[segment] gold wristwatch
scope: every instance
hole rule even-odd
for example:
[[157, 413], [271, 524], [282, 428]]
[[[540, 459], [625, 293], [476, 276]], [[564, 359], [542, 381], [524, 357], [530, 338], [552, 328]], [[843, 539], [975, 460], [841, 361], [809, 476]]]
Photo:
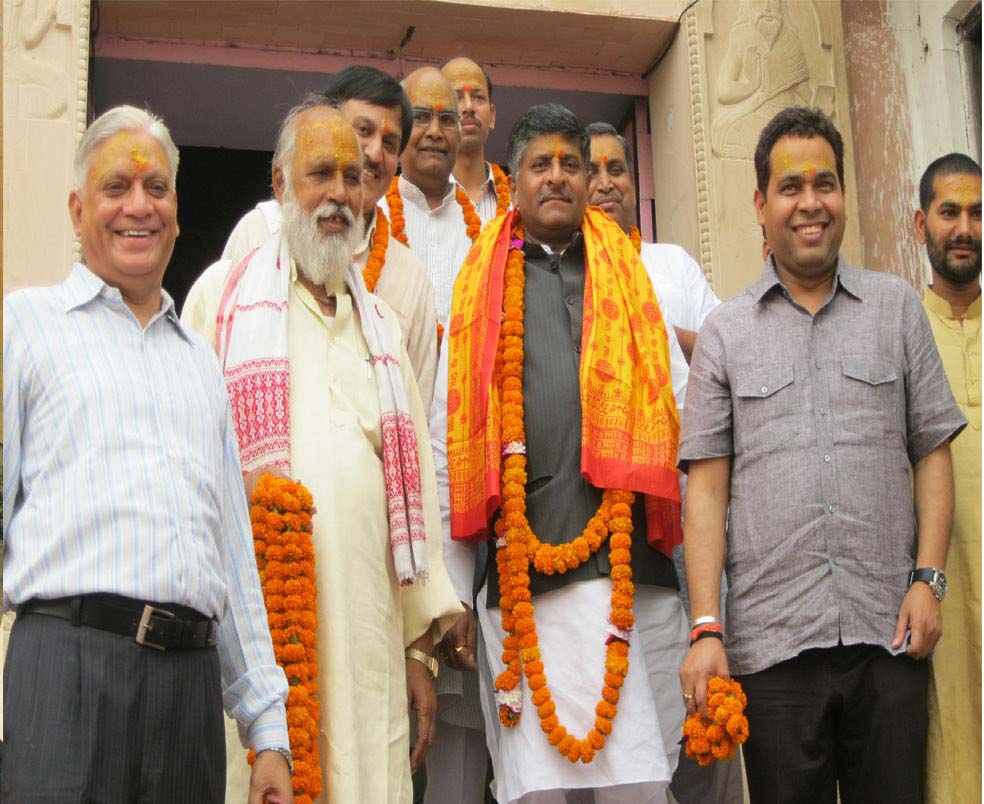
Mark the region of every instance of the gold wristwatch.
[[425, 665], [435, 679], [438, 675], [439, 667], [437, 659], [418, 649], [410, 647], [405, 650], [405, 658], [418, 661]]

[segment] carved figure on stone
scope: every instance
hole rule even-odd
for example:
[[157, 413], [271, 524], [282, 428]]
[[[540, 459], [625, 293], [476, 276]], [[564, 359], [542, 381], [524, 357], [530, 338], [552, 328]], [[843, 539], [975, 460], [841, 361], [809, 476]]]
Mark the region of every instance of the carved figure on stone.
[[53, 27], [71, 29], [72, 12], [70, 3], [65, 0], [13, 0], [17, 14], [16, 29], [17, 33], [10, 55], [12, 76], [18, 87], [38, 87], [39, 91], [30, 93], [30, 99], [27, 103], [18, 105], [21, 116], [29, 118], [56, 119], [64, 115], [67, 109], [66, 73], [63, 66], [37, 51]]
[[782, 0], [739, 0], [736, 20], [729, 36], [727, 50], [718, 73], [716, 95], [720, 107], [712, 122], [712, 149], [720, 157], [751, 159], [760, 130], [779, 110], [792, 105], [820, 105], [827, 114], [833, 113], [834, 87], [821, 86], [811, 91], [809, 69], [802, 41], [796, 27], [785, 12]]

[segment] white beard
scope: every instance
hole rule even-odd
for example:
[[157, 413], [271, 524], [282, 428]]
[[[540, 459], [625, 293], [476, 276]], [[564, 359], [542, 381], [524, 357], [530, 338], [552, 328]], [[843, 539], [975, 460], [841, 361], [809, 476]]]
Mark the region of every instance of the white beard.
[[[289, 190], [283, 198], [282, 207], [283, 217], [282, 230], [289, 252], [296, 262], [299, 271], [312, 282], [329, 290], [342, 288], [356, 248], [362, 236], [363, 225], [358, 217], [354, 215], [349, 207], [325, 201], [309, 213], [298, 204]], [[350, 224], [348, 232], [339, 234], [327, 234], [320, 229], [317, 219], [330, 216], [337, 213], [344, 215]]]

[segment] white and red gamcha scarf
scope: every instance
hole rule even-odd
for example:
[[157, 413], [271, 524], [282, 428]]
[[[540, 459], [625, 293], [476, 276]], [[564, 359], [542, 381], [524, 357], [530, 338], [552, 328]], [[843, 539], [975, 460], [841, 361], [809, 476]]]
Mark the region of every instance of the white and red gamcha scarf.
[[[288, 297], [291, 275], [286, 243], [276, 234], [233, 266], [228, 273], [217, 312], [217, 352], [224, 371], [244, 472], [273, 465], [290, 474], [289, 363], [287, 343]], [[417, 440], [398, 357], [374, 297], [367, 290], [360, 270], [351, 264], [346, 280], [375, 370], [380, 405], [384, 472], [387, 493], [390, 545], [400, 585], [412, 585], [417, 578], [425, 582], [428, 574]]]

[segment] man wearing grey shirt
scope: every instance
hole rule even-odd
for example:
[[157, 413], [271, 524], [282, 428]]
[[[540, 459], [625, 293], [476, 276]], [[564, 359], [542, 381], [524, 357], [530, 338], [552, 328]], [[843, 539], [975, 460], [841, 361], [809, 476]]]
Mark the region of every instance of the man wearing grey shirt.
[[[758, 186], [753, 199], [772, 251], [759, 282], [713, 311], [702, 328], [692, 364], [680, 449], [681, 466], [689, 471], [684, 545], [695, 629], [680, 675], [687, 710], [706, 709], [706, 680], [735, 673], [746, 690], [749, 738], [744, 751], [751, 801], [835, 803], [838, 785], [843, 802], [922, 802], [927, 720], [927, 658], [941, 636], [940, 615], [953, 495], [949, 442], [967, 424], [953, 401], [918, 295], [898, 277], [852, 268], [839, 254], [845, 223], [842, 138], [820, 111], [792, 107], [778, 114], [763, 130], [754, 156]], [[721, 566], [725, 565], [729, 585], [727, 635], [716, 625]]]

